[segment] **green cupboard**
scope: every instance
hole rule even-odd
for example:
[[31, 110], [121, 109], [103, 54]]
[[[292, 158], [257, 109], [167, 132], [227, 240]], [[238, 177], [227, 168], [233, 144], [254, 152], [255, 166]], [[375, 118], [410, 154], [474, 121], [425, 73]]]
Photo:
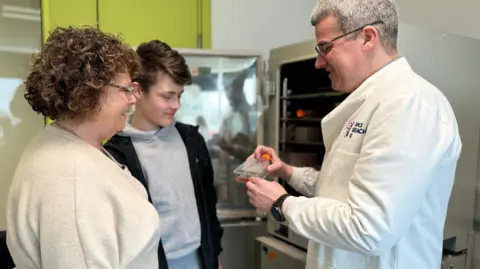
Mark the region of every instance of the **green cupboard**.
[[[174, 1], [160, 0], [70, 0], [42, 0], [41, 6], [42, 26], [42, 37], [45, 42], [50, 31], [59, 26], [78, 26], [89, 25], [99, 27], [102, 31], [119, 34], [132, 46], [137, 47], [140, 43], [154, 39], [158, 39], [168, 43], [174, 48], [200, 48], [209, 49], [211, 45], [211, 0], [178, 0]], [[47, 118], [46, 123], [52, 122]]]

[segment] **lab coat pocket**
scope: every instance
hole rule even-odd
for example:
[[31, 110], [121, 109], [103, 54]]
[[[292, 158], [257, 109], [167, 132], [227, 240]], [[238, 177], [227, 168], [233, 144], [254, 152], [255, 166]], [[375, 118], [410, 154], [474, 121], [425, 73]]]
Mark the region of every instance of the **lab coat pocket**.
[[357, 161], [359, 157], [359, 153], [348, 152], [346, 151], [338, 150], [334, 153], [332, 165], [331, 169], [332, 169], [330, 174], [333, 179], [331, 183], [331, 189], [333, 196], [337, 199], [341, 201], [348, 201], [348, 190], [350, 181]]

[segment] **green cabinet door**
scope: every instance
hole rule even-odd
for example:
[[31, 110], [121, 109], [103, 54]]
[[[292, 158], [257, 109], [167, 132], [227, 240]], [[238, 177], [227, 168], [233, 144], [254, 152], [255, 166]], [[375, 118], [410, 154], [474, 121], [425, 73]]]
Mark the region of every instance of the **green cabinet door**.
[[41, 2], [42, 28], [43, 40], [45, 40], [51, 30], [59, 26], [63, 27], [74, 26], [81, 26], [88, 25], [95, 26], [97, 22], [96, 4], [96, 0], [71, 0], [67, 1], [63, 0], [42, 0]]
[[[210, 0], [102, 0], [98, 0], [98, 20], [100, 29], [107, 32], [123, 35], [126, 41], [133, 46], [138, 46], [140, 43], [156, 39], [166, 42], [173, 47], [178, 48], [196, 48], [197, 44], [198, 34], [202, 33], [204, 29], [208, 29], [203, 38], [210, 39]], [[205, 47], [210, 47], [210, 40], [204, 40], [200, 43]]]

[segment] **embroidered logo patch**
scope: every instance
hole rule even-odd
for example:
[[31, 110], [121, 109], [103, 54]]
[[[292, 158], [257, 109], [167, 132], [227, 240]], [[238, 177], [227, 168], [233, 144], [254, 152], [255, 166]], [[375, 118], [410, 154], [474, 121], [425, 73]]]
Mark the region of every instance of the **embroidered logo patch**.
[[366, 126], [365, 129], [363, 126], [364, 124], [360, 122], [350, 121], [346, 124], [345, 128], [344, 137], [348, 137], [351, 138], [353, 134], [358, 134], [362, 135], [366, 134], [367, 130]]

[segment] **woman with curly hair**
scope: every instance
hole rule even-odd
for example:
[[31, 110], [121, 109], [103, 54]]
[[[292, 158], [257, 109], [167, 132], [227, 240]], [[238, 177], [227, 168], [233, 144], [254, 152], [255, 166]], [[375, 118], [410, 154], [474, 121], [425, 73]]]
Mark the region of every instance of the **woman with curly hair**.
[[19, 162], [9, 194], [7, 210], [7, 243], [17, 268], [73, 269], [78, 268], [158, 268], [157, 250], [161, 233], [158, 215], [155, 209], [148, 201], [146, 190], [130, 173], [125, 167], [116, 162], [102, 146], [102, 142], [124, 128], [127, 113], [136, 100], [132, 79], [139, 73], [141, 67], [134, 51], [115, 36], [103, 33], [95, 28], [69, 28], [55, 29], [33, 61], [33, 70], [27, 78], [25, 98], [35, 111], [56, 121], [46, 126], [27, 146]]

